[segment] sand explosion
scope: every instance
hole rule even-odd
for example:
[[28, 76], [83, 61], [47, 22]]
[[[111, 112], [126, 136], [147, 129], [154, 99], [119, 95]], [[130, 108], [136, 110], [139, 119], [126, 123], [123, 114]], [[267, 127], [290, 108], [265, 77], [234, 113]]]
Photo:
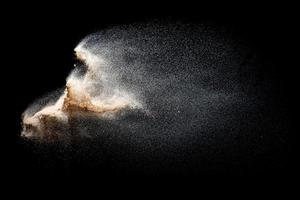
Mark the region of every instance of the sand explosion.
[[[277, 89], [278, 83], [267, 75], [269, 67], [264, 68], [259, 55], [241, 38], [237, 38], [233, 30], [207, 25], [174, 23], [168, 24], [155, 24], [150, 23], [117, 26], [86, 36], [74, 50], [78, 59], [73, 70], [67, 78], [65, 87], [38, 100], [24, 112], [22, 136], [31, 140], [24, 145], [35, 155], [21, 152], [20, 156], [29, 155], [31, 160], [36, 159], [33, 167], [45, 167], [45, 173], [49, 168], [64, 167], [59, 171], [71, 173], [86, 171], [102, 175], [139, 174], [152, 175], [176, 173], [180, 175], [209, 175], [235, 171], [240, 175], [244, 171], [262, 169], [259, 165], [263, 163], [265, 169], [282, 169], [282, 162], [277, 162], [277, 158], [285, 162], [286, 157], [282, 152], [286, 145], [289, 123], [288, 112], [285, 111], [285, 99], [277, 98], [282, 89]], [[27, 160], [22, 157], [27, 166]], [[265, 168], [266, 162], [270, 166]]]
[[[27, 109], [23, 115], [23, 130], [22, 135], [27, 138], [36, 138], [47, 141], [62, 137], [83, 139], [81, 136], [90, 136], [97, 140], [101, 137], [107, 135], [114, 135], [119, 138], [130, 138], [140, 144], [142, 149], [152, 139], [155, 144], [161, 137], [163, 144], [169, 143], [171, 137], [175, 138], [171, 145], [182, 142], [182, 137], [192, 143], [195, 139], [186, 139], [190, 135], [200, 135], [205, 131], [230, 129], [234, 124], [241, 125], [241, 117], [248, 113], [255, 113], [264, 101], [260, 96], [262, 90], [254, 84], [259, 82], [255, 69], [256, 63], [249, 58], [248, 52], [238, 40], [236, 42], [223, 28], [214, 30], [209, 27], [196, 25], [188, 25], [180, 24], [147, 24], [119, 27], [115, 27], [89, 35], [83, 39], [75, 49], [75, 54], [79, 61], [75, 63], [75, 68], [67, 78], [66, 85], [60, 92], [51, 93], [48, 99], [40, 99]], [[248, 115], [245, 120], [249, 119]]]
[[109, 64], [98, 55], [94, 54], [84, 47], [84, 41], [75, 48], [76, 57], [80, 60], [82, 65], [81, 68], [85, 68], [84, 74], [79, 74], [77, 68], [73, 71], [67, 79], [64, 93], [60, 96], [56, 102], [45, 106], [32, 114], [28, 110], [23, 113], [23, 130], [21, 135], [27, 138], [34, 138], [50, 140], [65, 137], [66, 135], [72, 127], [72, 120], [82, 117], [96, 117], [100, 119], [111, 119], [116, 117], [122, 111], [128, 109], [134, 109], [141, 108], [141, 103], [136, 99], [134, 95], [119, 87], [114, 87], [115, 84], [109, 84], [115, 79], [109, 79], [109, 75], [105, 69]]

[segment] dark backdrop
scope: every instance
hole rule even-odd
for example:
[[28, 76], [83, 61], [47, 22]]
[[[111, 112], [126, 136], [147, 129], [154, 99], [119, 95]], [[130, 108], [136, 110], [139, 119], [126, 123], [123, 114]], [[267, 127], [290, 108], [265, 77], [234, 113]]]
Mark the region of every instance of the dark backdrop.
[[[225, 5], [214, 5], [194, 4], [189, 6], [172, 4], [130, 5], [84, 4], [82, 5], [71, 6], [55, 5], [42, 5], [20, 4], [10, 7], [11, 12], [2, 16], [5, 22], [2, 30], [4, 34], [2, 40], [7, 46], [2, 62], [2, 71], [3, 91], [2, 100], [4, 100], [3, 109], [5, 111], [3, 124], [6, 128], [1, 131], [4, 136], [1, 142], [3, 147], [5, 172], [12, 178], [17, 180], [21, 178], [54, 178], [63, 177], [67, 179], [79, 176], [85, 177], [85, 173], [75, 175], [65, 170], [56, 170], [60, 165], [59, 161], [47, 170], [39, 168], [39, 162], [35, 160], [35, 155], [18, 140], [21, 128], [21, 115], [28, 105], [38, 98], [51, 91], [61, 87], [65, 84], [65, 79], [73, 67], [74, 59], [73, 50], [81, 39], [90, 33], [115, 25], [159, 19], [177, 20], [198, 23], [210, 23], [233, 28], [239, 36], [245, 39], [260, 55], [264, 64], [260, 70], [274, 75], [275, 79], [274, 83], [279, 89], [279, 94], [289, 112], [289, 116], [285, 116], [288, 120], [289, 130], [286, 142], [291, 147], [280, 153], [287, 159], [281, 160], [282, 170], [273, 172], [261, 170], [256, 174], [250, 174], [254, 179], [261, 178], [268, 173], [268, 178], [272, 177], [291, 178], [296, 174], [296, 157], [294, 151], [294, 136], [295, 130], [293, 126], [294, 116], [291, 108], [295, 108], [293, 99], [295, 92], [297, 78], [295, 72], [296, 65], [292, 60], [295, 54], [293, 47], [294, 40], [295, 18], [292, 11], [283, 6], [252, 4], [238, 5], [233, 4]], [[264, 169], [264, 162], [259, 165]], [[92, 177], [97, 174], [88, 174]]]

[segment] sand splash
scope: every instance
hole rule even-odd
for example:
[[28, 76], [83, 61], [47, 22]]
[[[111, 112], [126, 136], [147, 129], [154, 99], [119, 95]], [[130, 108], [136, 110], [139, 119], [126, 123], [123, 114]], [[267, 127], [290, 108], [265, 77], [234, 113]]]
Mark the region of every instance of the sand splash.
[[86, 72], [82, 75], [78, 75], [78, 69], [75, 68], [74, 70], [67, 79], [65, 89], [63, 93], [55, 103], [43, 107], [36, 112], [32, 113], [25, 111], [23, 115], [23, 130], [21, 135], [27, 138], [53, 139], [63, 137], [68, 131], [71, 128], [70, 121], [74, 116], [81, 116], [85, 117], [90, 116], [101, 118], [110, 119], [116, 118], [119, 112], [125, 109], [136, 109], [142, 107], [141, 103], [137, 100], [133, 94], [119, 87], [113, 87], [119, 84], [110, 84], [114, 79], [107, 78], [110, 76], [105, 69], [110, 65], [98, 55], [92, 53], [87, 49], [83, 47], [83, 43], [80, 43], [75, 49], [75, 53], [77, 57], [81, 62]]

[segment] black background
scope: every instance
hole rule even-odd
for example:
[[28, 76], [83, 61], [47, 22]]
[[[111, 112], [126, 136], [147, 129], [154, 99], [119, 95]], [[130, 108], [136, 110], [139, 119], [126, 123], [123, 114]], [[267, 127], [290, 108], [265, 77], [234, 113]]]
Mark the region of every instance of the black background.
[[[258, 52], [264, 64], [261, 70], [265, 73], [270, 73], [274, 78], [274, 82], [279, 89], [279, 94], [289, 112], [289, 116], [285, 116], [289, 121], [289, 130], [286, 142], [289, 148], [281, 152], [283, 159], [281, 170], [272, 171], [264, 170], [264, 162], [260, 163], [261, 168], [250, 174], [243, 174], [258, 185], [261, 180], [274, 180], [274, 183], [282, 184], [296, 178], [296, 157], [294, 151], [294, 138], [296, 131], [293, 127], [295, 118], [292, 111], [295, 102], [293, 98], [296, 91], [296, 63], [291, 60], [295, 57], [294, 43], [296, 19], [292, 9], [282, 5], [245, 3], [241, 5], [233, 4], [222, 4], [211, 5], [201, 4], [183, 5], [174, 3], [162, 4], [146, 4], [139, 3], [122, 5], [115, 2], [110, 5], [102, 3], [95, 4], [83, 2], [65, 6], [59, 4], [53, 5], [19, 4], [9, 7], [10, 12], [3, 16], [4, 23], [2, 27], [2, 41], [6, 44], [4, 49], [5, 53], [2, 57], [2, 67], [3, 95], [1, 99], [4, 100], [3, 109], [5, 113], [3, 124], [6, 128], [1, 131], [3, 136], [1, 142], [3, 147], [5, 172], [15, 183], [22, 180], [35, 179], [47, 180], [52, 179], [59, 182], [60, 179], [78, 181], [80, 177], [86, 180], [96, 178], [97, 174], [88, 173], [72, 174], [72, 172], [58, 170], [54, 168], [40, 170], [33, 154], [20, 144], [19, 137], [21, 126], [21, 113], [38, 97], [65, 85], [65, 79], [73, 67], [74, 59], [73, 50], [81, 39], [90, 33], [115, 25], [159, 19], [178, 20], [185, 22], [204, 23], [210, 23], [233, 28], [239, 36], [245, 39]], [[234, 174], [215, 174], [213, 180], [221, 177], [228, 181], [233, 181]], [[202, 182], [196, 177], [189, 177], [197, 182]], [[213, 177], [206, 177], [205, 180], [212, 180]], [[178, 179], [173, 176], [166, 179]], [[162, 177], [151, 178], [155, 180]]]

